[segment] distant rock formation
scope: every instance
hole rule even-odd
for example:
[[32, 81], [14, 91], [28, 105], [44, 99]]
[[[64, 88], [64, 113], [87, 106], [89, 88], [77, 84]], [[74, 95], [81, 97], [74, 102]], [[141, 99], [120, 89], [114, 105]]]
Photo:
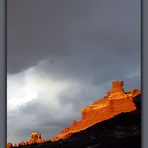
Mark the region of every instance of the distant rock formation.
[[11, 148], [12, 147], [12, 143], [7, 143], [7, 148]]
[[61, 131], [60, 134], [59, 134], [51, 139], [51, 141], [56, 141], [62, 139], [64, 139], [70, 137], [72, 133], [75, 133], [85, 129], [97, 123], [111, 118], [114, 117], [114, 116], [124, 112], [130, 112], [136, 110], [136, 107], [134, 101], [133, 103], [133, 98], [140, 94], [142, 92], [138, 89], [135, 89], [131, 91], [127, 92], [124, 92], [123, 85], [123, 81], [116, 81], [112, 82], [112, 89], [109, 91], [108, 91], [106, 96], [98, 100], [89, 106], [87, 106], [81, 110], [82, 114], [82, 118], [80, 121], [76, 120], [74, 120], [71, 126]]
[[31, 143], [29, 144], [33, 143], [38, 142], [36, 143], [40, 142], [38, 143], [42, 142], [41, 135], [39, 132], [33, 132], [31, 135], [30, 140], [29, 138], [28, 143]]
[[32, 133], [28, 141], [22, 141], [17, 144], [15, 144], [7, 143], [7, 148], [13, 148], [17, 147], [15, 148], [22, 146], [26, 146], [36, 144], [41, 144], [46, 142], [50, 142], [50, 140], [48, 139], [43, 139], [41, 138], [41, 134], [38, 132], [36, 131]]

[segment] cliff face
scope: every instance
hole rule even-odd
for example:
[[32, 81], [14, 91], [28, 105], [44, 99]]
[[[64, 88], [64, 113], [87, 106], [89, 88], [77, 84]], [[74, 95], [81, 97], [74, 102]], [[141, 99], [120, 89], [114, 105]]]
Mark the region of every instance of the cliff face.
[[73, 133], [69, 138], [61, 140], [54, 142], [56, 146], [51, 146], [51, 148], [59, 147], [66, 148], [72, 147], [85, 148], [141, 148], [141, 95], [139, 95], [134, 98], [134, 102], [136, 106], [136, 110], [119, 114], [113, 118], [100, 122], [86, 129], [76, 133]]
[[136, 106], [136, 110], [130, 112], [122, 113], [118, 115], [113, 118], [100, 122], [86, 129], [76, 133], [73, 133], [70, 137], [65, 139], [52, 142], [51, 141], [40, 144], [39, 143], [33, 144], [26, 146], [19, 146], [19, 148], [77, 148], [75, 147], [82, 148], [141, 148], [141, 95], [139, 95], [134, 98], [134, 102]]
[[[137, 146], [133, 144], [136, 140], [138, 148], [140, 148], [139, 144], [140, 134], [140, 108], [139, 101], [136, 105], [135, 98], [141, 94], [141, 91], [137, 89], [128, 92], [124, 92], [123, 85], [123, 81], [116, 81], [112, 83], [112, 89], [108, 91], [106, 96], [96, 101], [89, 106], [87, 106], [81, 110], [82, 114], [82, 118], [80, 121], [76, 120], [73, 121], [71, 126], [62, 130], [59, 134], [51, 139], [47, 139], [45, 140], [41, 139], [41, 135], [37, 132], [32, 133], [32, 134], [28, 141], [24, 142], [21, 142], [17, 145], [13, 145], [10, 143], [7, 144], [7, 148], [18, 147], [25, 147], [29, 146], [33, 148], [37, 146], [46, 147], [50, 146], [51, 147], [57, 147], [61, 146], [65, 147], [65, 142], [66, 144], [68, 140], [68, 147], [71, 147], [71, 144], [75, 144], [75, 146], [83, 147], [84, 145], [89, 146], [93, 142], [97, 144], [101, 142], [103, 148], [107, 143], [113, 144], [114, 148], [117, 144], [121, 148], [121, 143], [126, 141], [129, 142], [128, 146], [130, 147], [130, 142], [129, 137], [131, 133], [131, 139], [132, 146]], [[95, 133], [97, 134], [97, 138], [95, 138], [94, 134]], [[114, 137], [114, 144], [111, 139]], [[120, 140], [120, 136], [125, 138]], [[115, 140], [119, 138], [119, 142]], [[100, 141], [103, 140], [104, 144]], [[119, 130], [119, 126], [121, 126]], [[132, 134], [136, 134], [133, 136]], [[105, 148], [109, 146], [104, 147]]]
[[72, 133], [75, 133], [85, 129], [97, 123], [111, 118], [118, 114], [126, 112], [130, 112], [136, 110], [136, 106], [134, 102], [133, 101], [134, 97], [135, 97], [141, 93], [140, 90], [136, 89], [133, 90], [128, 92], [124, 92], [123, 85], [123, 81], [114, 81], [112, 84], [112, 89], [109, 91], [108, 91], [106, 96], [98, 100], [89, 106], [86, 107], [81, 110], [82, 114], [82, 118], [80, 121], [74, 120], [71, 126], [61, 131], [60, 134], [59, 134], [51, 139], [51, 141], [56, 141], [62, 139], [64, 139], [70, 137]]

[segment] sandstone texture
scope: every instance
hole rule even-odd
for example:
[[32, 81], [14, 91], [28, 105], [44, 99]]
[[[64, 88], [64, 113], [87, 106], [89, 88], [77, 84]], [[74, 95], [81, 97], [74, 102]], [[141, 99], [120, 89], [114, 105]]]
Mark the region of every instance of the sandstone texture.
[[139, 89], [135, 89], [128, 92], [124, 92], [123, 85], [123, 81], [115, 81], [113, 82], [112, 83], [112, 89], [108, 91], [106, 96], [100, 99], [93, 103], [89, 106], [87, 106], [81, 110], [82, 114], [82, 118], [80, 121], [76, 120], [73, 121], [71, 126], [62, 130], [59, 134], [51, 139], [51, 141], [57, 141], [61, 139], [65, 139], [69, 137], [74, 133], [78, 132], [92, 126], [97, 123], [114, 117], [115, 116], [121, 113], [130, 112], [136, 110], [136, 106], [134, 102], [133, 101], [134, 97], [138, 96], [141, 92]]

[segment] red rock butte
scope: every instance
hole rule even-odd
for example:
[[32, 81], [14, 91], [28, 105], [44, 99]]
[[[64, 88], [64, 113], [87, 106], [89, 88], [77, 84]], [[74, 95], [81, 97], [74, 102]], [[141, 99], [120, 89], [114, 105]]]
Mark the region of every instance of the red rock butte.
[[56, 141], [61, 139], [65, 139], [71, 136], [72, 133], [75, 133], [85, 129], [99, 122], [112, 118], [120, 113], [129, 112], [136, 110], [136, 107], [134, 102], [133, 101], [134, 97], [142, 93], [141, 92], [139, 89], [135, 89], [131, 91], [127, 92], [124, 92], [123, 85], [123, 81], [115, 81], [113, 82], [112, 83], [112, 89], [109, 91], [108, 91], [106, 96], [100, 99], [93, 103], [89, 106], [87, 106], [82, 109], [81, 110], [82, 114], [82, 118], [80, 121], [76, 120], [74, 120], [71, 126], [62, 130], [59, 134], [52, 138], [51, 141]]
[[53, 142], [61, 139], [65, 139], [69, 137], [74, 133], [78, 132], [87, 128], [99, 122], [112, 118], [120, 113], [129, 112], [136, 110], [136, 106], [133, 100], [134, 100], [134, 98], [140, 94], [141, 94], [141, 91], [139, 89], [135, 89], [128, 92], [124, 92], [123, 85], [123, 81], [116, 81], [112, 82], [112, 89], [108, 91], [106, 96], [96, 101], [89, 106], [87, 106], [81, 109], [82, 114], [82, 118], [80, 121], [76, 120], [74, 120], [71, 126], [62, 130], [59, 134], [54, 137], [50, 139], [46, 139], [46, 140], [41, 139], [41, 134], [37, 132], [33, 132], [30, 137], [28, 141], [25, 142], [23, 141], [18, 144], [19, 145], [15, 144], [7, 143], [7, 148], [16, 147], [26, 145], [30, 145], [34, 143], [42, 143], [50, 141], [54, 141]]

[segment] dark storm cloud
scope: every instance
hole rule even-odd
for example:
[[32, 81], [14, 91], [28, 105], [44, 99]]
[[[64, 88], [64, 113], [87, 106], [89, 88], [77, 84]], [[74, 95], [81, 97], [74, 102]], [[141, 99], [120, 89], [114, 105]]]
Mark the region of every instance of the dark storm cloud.
[[[100, 60], [101, 64], [99, 68], [103, 67], [103, 62], [108, 62], [109, 64], [112, 59], [123, 56], [123, 57], [128, 56], [128, 62], [130, 57], [134, 64], [135, 59], [139, 59], [140, 35], [140, 10], [139, 1], [124, 1], [120, 0], [108, 1], [102, 1], [95, 0], [91, 1], [85, 0], [74, 0], [76, 1], [68, 0], [64, 0], [62, 1], [58, 0], [42, 1], [42, 4], [39, 0], [33, 1], [27, 1], [9, 0], [8, 3], [8, 73], [15, 73], [28, 68], [36, 64], [40, 61], [46, 58], [51, 57], [55, 55], [58, 57], [75, 55], [75, 60], [83, 60], [83, 59], [78, 59], [77, 54], [83, 54], [88, 53], [88, 58], [93, 60], [93, 56], [97, 56]], [[90, 57], [89, 55], [92, 51], [92, 55]], [[87, 59], [84, 59], [85, 60], [87, 63]]]

